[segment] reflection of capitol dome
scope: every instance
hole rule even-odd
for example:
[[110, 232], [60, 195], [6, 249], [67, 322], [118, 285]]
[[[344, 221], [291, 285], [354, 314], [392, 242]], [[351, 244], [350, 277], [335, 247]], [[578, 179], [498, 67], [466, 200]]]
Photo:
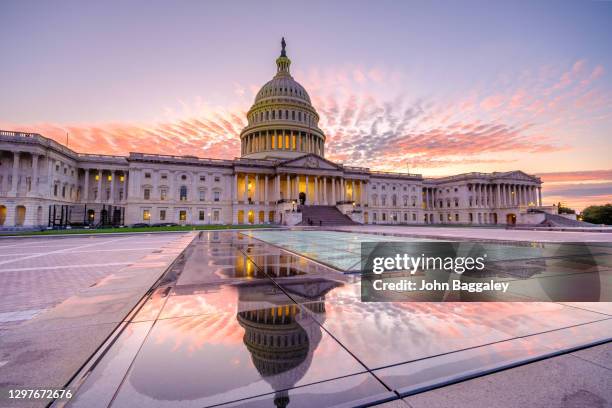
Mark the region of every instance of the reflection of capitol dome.
[[304, 87], [294, 80], [290, 73], [290, 60], [286, 55], [284, 38], [283, 38], [281, 55], [276, 59], [277, 73], [273, 79], [266, 83], [257, 94], [253, 105], [247, 114], [248, 124], [241, 133], [241, 151], [242, 157], [253, 158], [289, 158], [298, 157], [308, 153], [312, 153], [323, 156], [325, 137], [322, 131], [318, 127], [319, 116], [312, 105], [308, 94]]
[[287, 305], [257, 310], [250, 310], [239, 312], [236, 318], [245, 331], [243, 340], [252, 357], [253, 364], [266, 382], [276, 391], [275, 398], [275, 404], [279, 407], [286, 407], [289, 403], [289, 398], [287, 390], [293, 388], [309, 369], [314, 352], [322, 338], [321, 328], [312, 317], [303, 314], [298, 305]]

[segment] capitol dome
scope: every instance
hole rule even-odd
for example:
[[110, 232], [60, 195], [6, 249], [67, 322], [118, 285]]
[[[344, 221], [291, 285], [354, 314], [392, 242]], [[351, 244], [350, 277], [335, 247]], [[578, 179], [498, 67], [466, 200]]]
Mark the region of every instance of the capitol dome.
[[287, 159], [301, 156], [310, 153], [324, 156], [324, 147], [325, 137], [323, 133], [318, 127], [319, 116], [311, 103], [310, 97], [304, 87], [295, 80], [290, 73], [290, 60], [286, 54], [286, 44], [283, 37], [281, 54], [276, 60], [277, 72], [273, 79], [266, 83], [256, 95], [254, 103], [247, 114], [248, 124], [241, 133], [241, 156], [247, 158], [270, 159]]

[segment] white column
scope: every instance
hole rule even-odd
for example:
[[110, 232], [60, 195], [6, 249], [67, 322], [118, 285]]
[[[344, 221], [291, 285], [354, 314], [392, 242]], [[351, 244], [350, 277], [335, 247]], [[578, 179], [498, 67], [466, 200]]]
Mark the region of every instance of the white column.
[[19, 168], [20, 152], [13, 152], [14, 156], [13, 161], [12, 174], [11, 195], [17, 195], [18, 182], [19, 172]]
[[323, 204], [325, 205], [329, 205], [327, 198], [327, 193], [326, 188], [327, 190], [326, 183], [327, 177], [324, 176], [322, 179], [323, 185], [322, 189], [323, 193]]
[[237, 202], [238, 200], [238, 174], [236, 173], [234, 173], [234, 179], [233, 177], [234, 182], [233, 189], [233, 202]]
[[128, 175], [128, 171], [124, 171], [123, 174], [124, 178], [122, 187], [123, 193], [123, 201], [127, 202], [127, 191]]
[[538, 205], [541, 206], [543, 205], [542, 196], [542, 188], [540, 187], [538, 187]]
[[351, 195], [351, 201], [356, 202], [355, 189], [355, 183], [353, 178], [351, 181], [351, 186], [352, 190]]
[[278, 173], [275, 177], [275, 201], [281, 200], [280, 199], [280, 176]]
[[39, 172], [38, 165], [39, 155], [37, 154], [33, 154], [32, 157], [32, 177], [31, 184], [32, 182], [31, 191], [34, 195], [38, 195], [38, 176]]
[[495, 206], [498, 208], [501, 207], [501, 203], [500, 184], [496, 184], [495, 186], [496, 194], [496, 202]]
[[[265, 205], [268, 205], [269, 200], [268, 199], [268, 175], [265, 175], [264, 178], [264, 201]], [[268, 214], [267, 216], [267, 212], [268, 213], [266, 210], [266, 216], [265, 214], [266, 220], [267, 221]]]
[[102, 200], [102, 182], [103, 174], [102, 169], [97, 169], [98, 171], [98, 175], [97, 198], [96, 202], [101, 202]]
[[[245, 173], [244, 189], [243, 202], [246, 203], [248, 202], [248, 173]], [[245, 218], [246, 217], [249, 215], [245, 214]]]
[[110, 190], [110, 199], [111, 203], [114, 203], [115, 198], [114, 193], [115, 175], [115, 170], [111, 170]]
[[335, 206], [336, 204], [336, 191], [335, 193], [336, 178], [334, 177], [332, 177], [330, 181], [331, 181], [331, 186], [332, 190], [331, 191], [332, 201], [331, 205]]
[[307, 174], [305, 177], [305, 190], [306, 198], [305, 203], [306, 205], [310, 205], [311, 199], [309, 191], [309, 177]]
[[[287, 173], [286, 178], [286, 199], [289, 200], [293, 197], [291, 197], [290, 180], [290, 175], [291, 174]], [[283, 141], [284, 139], [284, 134], [283, 136]]]
[[319, 177], [315, 176], [313, 178], [314, 187], [314, 191], [315, 205], [318, 205], [319, 203], [319, 197], [318, 178]]
[[84, 189], [82, 197], [83, 201], [87, 201], [88, 200], [89, 186], [89, 169], [85, 169], [84, 180]]
[[260, 174], [256, 173], [255, 178], [255, 187], [253, 195], [256, 203], [259, 204], [260, 199], [259, 188], [259, 175]]
[[507, 184], [503, 184], [503, 203], [504, 207], [508, 207], [508, 186]]

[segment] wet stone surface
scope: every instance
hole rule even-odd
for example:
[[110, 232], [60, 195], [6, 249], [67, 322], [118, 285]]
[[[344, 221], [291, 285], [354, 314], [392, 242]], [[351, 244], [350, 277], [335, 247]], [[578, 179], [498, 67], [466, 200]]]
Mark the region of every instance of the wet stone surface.
[[[408, 396], [437, 384], [459, 381], [501, 368], [553, 354], [569, 348], [601, 341], [612, 334], [611, 307], [566, 305], [557, 303], [361, 303], [359, 276], [347, 274], [243, 233], [226, 232], [202, 232], [139, 310], [127, 322], [123, 331], [85, 378], [68, 406], [159, 407], [253, 406], [302, 407], [370, 404], [374, 403], [405, 404], [398, 396]], [[349, 253], [361, 237], [348, 236], [348, 242], [339, 242], [330, 234], [323, 234], [315, 245], [340, 248]], [[585, 355], [583, 364], [593, 364], [588, 359], [603, 361], [601, 355]], [[300, 237], [289, 233], [285, 242], [298, 242]], [[313, 250], [314, 244], [305, 242], [304, 256]]]

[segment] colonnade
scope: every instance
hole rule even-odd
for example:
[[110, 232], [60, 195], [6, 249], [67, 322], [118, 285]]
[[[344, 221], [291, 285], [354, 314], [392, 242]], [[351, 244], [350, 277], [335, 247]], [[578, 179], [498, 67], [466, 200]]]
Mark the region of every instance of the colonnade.
[[305, 174], [286, 173], [273, 175], [256, 173], [234, 173], [234, 202], [262, 204], [276, 203], [282, 200], [300, 202], [300, 194], [305, 192], [305, 205], [335, 205], [339, 202], [346, 202], [350, 201], [364, 205], [367, 201], [367, 184], [364, 180], [349, 179], [333, 176], [324, 176]]
[[[467, 192], [469, 201], [459, 207], [482, 208], [498, 208], [524, 206], [533, 205], [538, 206], [542, 206], [542, 195], [540, 186], [520, 184], [504, 183], [495, 183], [491, 184], [479, 183], [470, 184], [471, 190]], [[451, 197], [439, 192], [440, 187], [425, 187], [423, 190], [423, 196], [424, 208], [429, 209], [446, 208], [445, 202], [449, 199], [453, 200], [460, 199], [465, 194], [461, 193]], [[440, 200], [443, 200], [441, 207]]]
[[254, 132], [244, 136], [241, 140], [241, 151], [242, 155], [266, 151], [278, 150], [287, 151], [295, 151], [307, 153], [313, 153], [322, 156], [324, 155], [324, 142], [322, 137], [316, 134], [291, 130], [265, 130], [267, 131]]
[[[86, 202], [90, 200], [89, 194], [90, 190], [90, 179], [93, 175], [93, 182], [96, 187], [96, 194], [92, 198], [97, 203], [108, 202], [113, 203], [127, 200], [128, 172], [123, 170], [107, 169], [100, 168], [94, 169], [84, 168], [84, 185], [81, 200]], [[108, 195], [103, 194], [103, 188], [108, 188]]]

